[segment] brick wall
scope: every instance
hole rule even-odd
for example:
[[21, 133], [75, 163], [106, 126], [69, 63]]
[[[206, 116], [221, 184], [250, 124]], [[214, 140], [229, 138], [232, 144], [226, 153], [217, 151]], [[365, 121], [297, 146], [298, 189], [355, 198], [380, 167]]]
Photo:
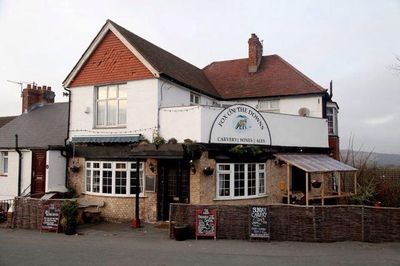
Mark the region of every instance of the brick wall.
[[70, 87], [84, 86], [102, 84], [107, 84], [140, 79], [153, 78], [152, 74], [126, 46], [118, 39], [116, 35], [109, 31], [101, 42], [78, 73], [72, 82]]
[[[363, 206], [338, 205], [336, 206], [315, 206], [309, 207], [290, 205], [269, 205], [271, 216], [271, 240], [282, 241], [301, 241], [322, 242], [345, 241], [366, 241], [371, 242], [394, 241], [400, 241], [400, 208], [379, 208]], [[194, 238], [195, 222], [195, 212], [196, 208], [201, 208], [218, 209], [217, 237], [228, 239], [248, 239], [248, 223], [249, 219], [248, 215], [249, 209], [249, 205], [206, 205], [172, 204], [171, 209], [170, 220], [172, 224], [189, 224], [189, 234]], [[171, 229], [169, 235], [173, 238]]]

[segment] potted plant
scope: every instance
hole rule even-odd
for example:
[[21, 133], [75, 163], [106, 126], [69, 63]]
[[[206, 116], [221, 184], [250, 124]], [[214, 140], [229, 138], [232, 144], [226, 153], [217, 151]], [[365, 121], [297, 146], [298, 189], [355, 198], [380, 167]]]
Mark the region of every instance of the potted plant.
[[63, 228], [66, 235], [72, 235], [76, 234], [76, 228], [77, 224], [76, 219], [78, 209], [78, 205], [77, 201], [66, 201], [62, 204], [61, 209], [61, 216], [62, 214], [61, 224]]
[[312, 180], [311, 184], [313, 188], [320, 188], [322, 183], [320, 180], [315, 179], [313, 180]]
[[180, 241], [186, 240], [188, 236], [188, 225], [184, 224], [177, 224], [173, 226], [173, 233], [175, 240]]
[[214, 170], [214, 169], [209, 166], [207, 168], [206, 166], [203, 170], [204, 175], [207, 176], [211, 176], [213, 174]]

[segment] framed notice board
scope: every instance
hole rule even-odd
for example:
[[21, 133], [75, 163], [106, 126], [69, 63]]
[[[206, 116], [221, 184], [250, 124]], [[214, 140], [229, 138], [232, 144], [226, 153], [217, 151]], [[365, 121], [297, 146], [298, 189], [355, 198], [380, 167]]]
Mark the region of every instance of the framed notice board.
[[207, 208], [204, 208], [200, 209], [196, 209], [196, 240], [200, 237], [213, 237], [216, 241], [217, 223], [217, 210], [210, 210]]
[[270, 237], [270, 211], [268, 206], [249, 206], [249, 232], [250, 238], [265, 238], [269, 239]]
[[61, 213], [61, 209], [59, 205], [51, 204], [43, 206], [43, 210], [41, 226], [41, 231], [45, 230], [50, 231], [54, 231], [58, 233], [59, 231], [60, 219]]

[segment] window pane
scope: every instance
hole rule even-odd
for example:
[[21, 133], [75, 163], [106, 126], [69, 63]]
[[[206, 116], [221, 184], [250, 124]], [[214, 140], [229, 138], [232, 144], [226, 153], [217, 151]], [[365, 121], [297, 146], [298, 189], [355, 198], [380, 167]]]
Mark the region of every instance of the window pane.
[[107, 104], [107, 125], [116, 125], [117, 123], [117, 100], [109, 100]]
[[259, 177], [258, 175], [259, 181], [259, 192], [260, 194], [264, 194], [265, 192], [265, 177], [264, 172], [259, 172]]
[[108, 89], [108, 99], [117, 98], [117, 87], [115, 86], [109, 86]]
[[270, 101], [270, 108], [273, 109], [278, 109], [279, 107], [279, 101], [275, 100], [274, 101]]
[[116, 169], [126, 169], [126, 163], [116, 163]]
[[116, 171], [116, 176], [115, 183], [116, 181], [115, 189], [115, 193], [118, 194], [126, 194], [127, 179], [127, 175], [126, 171]]
[[[134, 195], [135, 193], [136, 195], [136, 189], [137, 175], [136, 168], [132, 168], [130, 172], [130, 194]], [[139, 193], [142, 193], [143, 191], [143, 171], [139, 171]]]
[[97, 125], [105, 125], [106, 107], [106, 102], [104, 101], [98, 101], [97, 104]]
[[112, 171], [107, 170], [102, 172], [103, 174], [102, 180], [103, 182], [102, 189], [102, 193], [111, 194], [112, 192]]
[[86, 165], [87, 168], [91, 168], [91, 163], [89, 162], [87, 162]]
[[103, 163], [103, 168], [107, 169], [111, 169], [112, 168], [112, 164], [110, 163]]
[[230, 171], [230, 165], [228, 164], [220, 164], [218, 169], [221, 171]]
[[3, 159], [3, 173], [8, 173], [8, 158], [6, 157], [4, 158]]
[[91, 170], [89, 169], [90, 170], [86, 170], [86, 191], [90, 192], [91, 190]]
[[119, 87], [119, 96], [117, 97], [122, 98], [127, 98], [127, 92], [125, 87]]
[[118, 112], [119, 116], [118, 120], [118, 124], [126, 124], [126, 114], [127, 100], [119, 100], [119, 110]]
[[219, 174], [219, 196], [230, 196], [230, 174]]
[[248, 177], [247, 181], [248, 185], [248, 196], [256, 195], [256, 164], [248, 164]]
[[100, 168], [100, 163], [93, 163], [93, 168]]
[[245, 196], [245, 181], [244, 164], [235, 164], [234, 181], [234, 196]]
[[107, 87], [99, 87], [98, 90], [97, 97], [98, 95], [97, 99], [101, 100], [102, 99], [107, 99]]
[[100, 171], [98, 170], [94, 170], [93, 173], [93, 192], [100, 192]]

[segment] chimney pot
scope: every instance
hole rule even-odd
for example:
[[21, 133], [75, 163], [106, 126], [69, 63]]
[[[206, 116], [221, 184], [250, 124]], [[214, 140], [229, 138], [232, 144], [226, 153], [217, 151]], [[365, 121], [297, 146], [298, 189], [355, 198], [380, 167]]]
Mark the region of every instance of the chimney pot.
[[31, 84], [27, 84], [27, 89], [31, 89]]
[[48, 86], [47, 89], [49, 91], [51, 91], [51, 86]]

